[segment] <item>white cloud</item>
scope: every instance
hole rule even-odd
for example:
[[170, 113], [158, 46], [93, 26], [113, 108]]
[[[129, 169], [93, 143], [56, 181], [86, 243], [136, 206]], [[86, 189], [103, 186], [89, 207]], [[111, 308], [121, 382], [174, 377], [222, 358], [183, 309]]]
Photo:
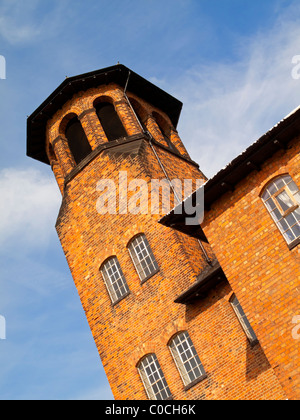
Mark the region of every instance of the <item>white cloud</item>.
[[70, 2], [62, 0], [52, 2], [49, 7], [44, 1], [38, 0], [26, 0], [26, 2], [15, 0], [0, 0], [0, 35], [9, 43], [13, 45], [30, 43], [35, 40], [41, 41], [43, 39], [57, 35], [59, 29], [63, 28], [62, 21], [63, 16], [66, 17], [66, 5]]
[[2, 16], [0, 18], [0, 34], [7, 40], [12, 44], [16, 44], [20, 42], [26, 42], [38, 36], [40, 32], [38, 28], [27, 25], [18, 26], [17, 22], [11, 18]]
[[240, 40], [238, 49], [239, 61], [226, 63], [218, 62], [210, 63], [188, 70], [172, 89], [173, 94], [183, 102], [184, 106], [179, 127], [179, 133], [183, 141], [187, 146], [192, 158], [199, 163], [201, 168], [208, 177], [212, 176], [291, 111], [300, 104], [300, 80], [293, 79], [292, 74], [293, 69], [292, 58], [300, 52], [299, 42], [300, 36], [300, 6], [294, 6], [287, 10], [285, 15], [280, 17], [274, 27], [263, 33], [258, 33], [255, 38]]
[[51, 174], [47, 177], [37, 170], [25, 170], [9, 168], [0, 171], [0, 245], [6, 247], [13, 243], [13, 246], [23, 245], [23, 253], [30, 248], [39, 247], [47, 242], [49, 238], [54, 232], [55, 219], [58, 213], [61, 197], [57, 186]]
[[31, 22], [26, 23], [26, 21], [32, 12], [32, 11], [37, 5], [37, 0], [27, 0], [26, 2], [25, 9], [23, 3], [16, 0], [2, 0], [0, 4], [0, 35], [12, 44], [15, 44], [21, 42], [26, 42], [31, 39], [39, 35], [40, 31], [37, 26]]

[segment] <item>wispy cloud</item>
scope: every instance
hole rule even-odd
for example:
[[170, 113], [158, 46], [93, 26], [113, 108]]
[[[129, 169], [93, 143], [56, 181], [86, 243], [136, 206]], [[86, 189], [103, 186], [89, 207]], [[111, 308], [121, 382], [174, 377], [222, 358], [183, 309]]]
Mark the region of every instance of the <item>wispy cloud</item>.
[[[120, 60], [147, 78], [151, 71], [156, 78], [171, 72], [172, 80], [156, 83], [183, 101], [184, 105], [179, 131], [192, 156], [208, 176], [212, 175], [299, 104], [300, 81], [291, 78], [292, 56], [300, 54], [300, 9], [298, 4], [279, 17], [273, 28], [257, 34], [255, 38], [236, 38], [236, 49], [228, 62], [202, 62], [203, 44], [212, 49], [214, 36], [218, 31], [217, 25], [213, 25], [209, 34], [209, 22], [202, 16], [191, 24], [191, 17], [186, 6], [196, 2], [180, 0], [181, 9], [173, 8], [172, 2], [156, 2], [157, 10], [147, 1], [147, 10], [140, 1], [138, 11], [131, 0], [110, 2], [104, 1], [87, 3], [65, 0], [0, 0], [0, 37], [2, 45], [6, 43], [11, 55], [8, 61], [9, 77], [2, 85], [2, 114], [1, 126], [3, 142], [2, 159], [5, 165], [16, 165], [15, 150], [23, 150], [25, 113], [30, 113], [56, 85], [65, 74], [73, 75]], [[48, 177], [39, 171], [8, 168], [0, 171], [0, 222], [1, 280], [0, 311], [7, 319], [7, 339], [3, 344], [0, 362], [0, 398], [35, 398], [110, 399], [111, 394], [91, 335], [70, 274], [58, 243], [47, 246], [56, 236], [54, 225], [61, 199], [58, 188], [50, 170]], [[180, 62], [180, 73], [187, 66], [187, 62], [196, 64], [173, 82]], [[12, 148], [11, 159], [8, 164], [8, 151]], [[35, 48], [20, 48], [35, 44]], [[228, 30], [234, 30], [234, 24]]]
[[257, 34], [253, 39], [244, 38], [240, 40], [237, 48], [238, 60], [234, 62], [220, 62], [206, 63], [189, 70], [178, 80], [175, 86], [169, 86], [169, 91], [182, 100], [184, 104], [179, 130], [182, 139], [187, 145], [191, 155], [200, 164], [203, 171], [209, 176], [213, 175], [297, 106], [300, 102], [300, 80], [292, 79], [292, 57], [300, 53], [299, 41], [300, 37], [300, 7], [295, 5], [286, 11], [285, 15], [279, 18], [273, 28], [266, 32]]
[[47, 8], [43, 10], [43, 6], [45, 6], [45, 1], [37, 0], [27, 0], [24, 2], [17, 0], [0, 0], [0, 36], [10, 44], [13, 45], [22, 45], [30, 43], [33, 41], [47, 38], [51, 36], [57, 35], [58, 28], [63, 28], [61, 17], [66, 16], [65, 11], [66, 0], [55, 1], [51, 2], [51, 5], [47, 4]]
[[28, 18], [33, 9], [37, 6], [37, 0], [27, 0], [26, 4], [27, 10], [22, 6], [23, 3], [16, 0], [2, 0], [0, 3], [0, 35], [11, 44], [16, 44], [20, 42], [25, 43], [30, 40], [39, 35], [40, 31], [38, 27], [32, 20], [28, 23]]
[[22, 246], [23, 251], [22, 255], [31, 248], [38, 248], [42, 245], [46, 244], [50, 237], [54, 232], [55, 216], [58, 212], [59, 206], [61, 201], [61, 197], [51, 173], [47, 177], [37, 170], [26, 170], [11, 168], [7, 168], [0, 171], [0, 194], [1, 198], [0, 205], [0, 247], [8, 247], [12, 244], [15, 246]]
[[[2, 342], [0, 364], [1, 375], [0, 382], [0, 399], [42, 400], [47, 399], [96, 400], [113, 398], [90, 331], [74, 284], [58, 241], [54, 226], [61, 201], [61, 196], [52, 174], [46, 175], [39, 170], [10, 168], [0, 170], [0, 277], [1, 281], [0, 314], [5, 316], [7, 323], [7, 340]], [[31, 380], [24, 381], [20, 379], [25, 377]]]

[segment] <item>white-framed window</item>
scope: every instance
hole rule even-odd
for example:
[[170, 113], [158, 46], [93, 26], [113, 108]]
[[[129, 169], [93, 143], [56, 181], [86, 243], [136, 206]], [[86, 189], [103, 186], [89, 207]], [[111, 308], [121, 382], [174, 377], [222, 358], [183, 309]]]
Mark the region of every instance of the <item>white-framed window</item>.
[[102, 274], [108, 291], [112, 302], [114, 304], [118, 302], [122, 299], [129, 294], [129, 288], [127, 284], [126, 280], [119, 263], [117, 257], [112, 257], [106, 261], [103, 265], [101, 269]]
[[230, 300], [230, 302], [245, 333], [248, 339], [252, 345], [257, 344], [258, 340], [254, 331], [249, 322], [241, 305], [239, 301], [235, 295], [233, 295]]
[[206, 373], [198, 355], [191, 339], [188, 332], [183, 332], [178, 334], [170, 341], [169, 346], [173, 357], [182, 379], [185, 386], [187, 386], [193, 383], [206, 377]]
[[140, 375], [148, 397], [151, 400], [167, 400], [172, 398], [171, 392], [169, 388], [159, 363], [157, 358], [155, 354], [150, 354], [142, 359], [137, 367]]
[[128, 247], [131, 257], [134, 263], [136, 269], [142, 282], [147, 280], [159, 271], [159, 267], [154, 256], [148, 241], [144, 234], [140, 234], [131, 241]]
[[261, 197], [265, 205], [286, 241], [288, 245], [293, 245], [296, 241], [300, 239], [300, 192], [298, 187], [293, 180], [290, 175], [285, 175], [277, 178], [269, 183], [266, 187]]

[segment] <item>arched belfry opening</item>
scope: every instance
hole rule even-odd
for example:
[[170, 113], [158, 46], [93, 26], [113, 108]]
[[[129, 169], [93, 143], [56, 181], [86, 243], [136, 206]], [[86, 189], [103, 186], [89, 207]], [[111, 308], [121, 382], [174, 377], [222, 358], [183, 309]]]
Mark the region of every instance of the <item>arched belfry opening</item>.
[[65, 135], [68, 141], [69, 148], [74, 158], [76, 164], [79, 164], [84, 158], [90, 154], [92, 150], [85, 133], [79, 120], [76, 115], [75, 117], [71, 118], [66, 127], [65, 131]]
[[97, 115], [108, 140], [108, 141], [112, 141], [123, 137], [127, 137], [127, 133], [114, 107], [112, 103], [106, 102], [100, 102], [95, 104], [95, 107]]
[[179, 153], [179, 152], [176, 147], [171, 140], [171, 129], [170, 125], [166, 122], [162, 116], [156, 112], [153, 112], [152, 114], [154, 119], [162, 134], [166, 143], [167, 143], [169, 148], [173, 151], [177, 153]]
[[129, 101], [132, 108], [138, 121], [141, 128], [144, 132], [147, 132], [148, 130], [146, 126], [144, 121], [147, 119], [147, 113], [145, 109], [140, 105], [138, 101], [133, 98], [129, 97]]

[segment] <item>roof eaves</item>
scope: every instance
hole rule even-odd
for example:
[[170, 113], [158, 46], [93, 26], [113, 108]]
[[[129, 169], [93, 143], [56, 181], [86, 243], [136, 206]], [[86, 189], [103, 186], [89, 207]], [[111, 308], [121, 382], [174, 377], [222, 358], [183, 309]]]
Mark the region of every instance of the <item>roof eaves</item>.
[[97, 86], [114, 82], [118, 84], [122, 87], [125, 87], [130, 72], [130, 77], [128, 86], [128, 90], [138, 94], [146, 100], [166, 112], [169, 116], [175, 128], [177, 127], [183, 104], [178, 100], [169, 94], [129, 69], [123, 65], [119, 64], [114, 66], [67, 78], [52, 93], [27, 119], [27, 155], [33, 158], [49, 164], [49, 161], [45, 149], [45, 132], [47, 122], [63, 104], [77, 92]]
[[[269, 158], [281, 148], [286, 148], [288, 144], [296, 135], [300, 133], [300, 107], [298, 107], [262, 136], [254, 143], [218, 172], [211, 178], [200, 188], [204, 188], [205, 208], [209, 209], [213, 202], [218, 199], [230, 189], [234, 189], [235, 185], [242, 179], [251, 173], [255, 169], [259, 170], [262, 163]], [[186, 216], [184, 210], [184, 201], [158, 221], [162, 224], [170, 227], [175, 219], [175, 215], [182, 209], [183, 216]], [[190, 202], [195, 199], [198, 190], [188, 196], [185, 202]]]

